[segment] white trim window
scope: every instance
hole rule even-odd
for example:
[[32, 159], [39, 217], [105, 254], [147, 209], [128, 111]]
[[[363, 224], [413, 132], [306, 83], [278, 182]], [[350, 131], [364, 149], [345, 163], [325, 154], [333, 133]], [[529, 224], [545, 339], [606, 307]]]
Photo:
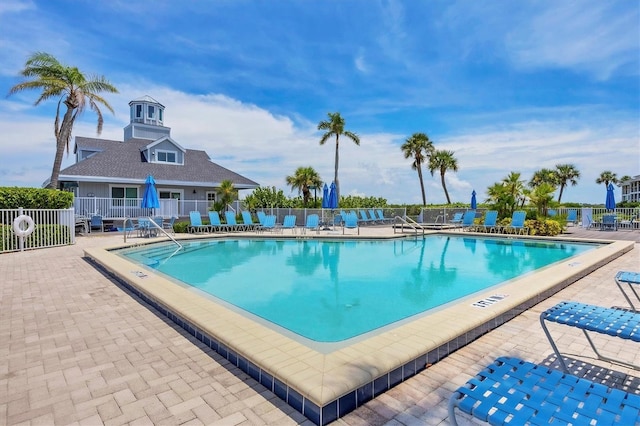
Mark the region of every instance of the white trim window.
[[143, 117], [143, 105], [139, 104], [136, 104], [135, 107], [135, 118], [138, 119], [142, 119]]
[[176, 151], [160, 150], [155, 150], [156, 158], [156, 162], [161, 163], [168, 163], [177, 164], [178, 162], [178, 155]]
[[155, 106], [151, 105], [148, 105], [147, 108], [147, 118], [152, 120], [155, 119]]

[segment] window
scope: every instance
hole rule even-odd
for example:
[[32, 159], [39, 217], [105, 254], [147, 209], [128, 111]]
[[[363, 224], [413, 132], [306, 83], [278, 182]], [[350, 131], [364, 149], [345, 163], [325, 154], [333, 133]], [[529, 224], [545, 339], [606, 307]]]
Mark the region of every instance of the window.
[[148, 106], [148, 118], [152, 119], [155, 118], [155, 107], [153, 106]]
[[156, 150], [156, 161], [158, 162], [171, 163], [177, 163], [177, 153], [174, 151], [166, 151]]
[[136, 118], [142, 118], [142, 112], [143, 108], [142, 105], [136, 105], [135, 119]]
[[163, 109], [159, 108], [158, 112], [159, 116], [159, 121], [163, 121]]

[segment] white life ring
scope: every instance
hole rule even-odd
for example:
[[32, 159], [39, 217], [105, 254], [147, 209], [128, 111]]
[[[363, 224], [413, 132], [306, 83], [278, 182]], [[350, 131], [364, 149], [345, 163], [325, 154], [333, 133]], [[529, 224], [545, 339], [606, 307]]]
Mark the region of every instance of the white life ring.
[[[35, 229], [35, 225], [33, 220], [30, 216], [22, 214], [18, 216], [13, 222], [13, 230], [16, 235], [20, 237], [26, 237], [30, 235]], [[23, 223], [26, 223], [27, 226], [25, 230], [23, 227]]]

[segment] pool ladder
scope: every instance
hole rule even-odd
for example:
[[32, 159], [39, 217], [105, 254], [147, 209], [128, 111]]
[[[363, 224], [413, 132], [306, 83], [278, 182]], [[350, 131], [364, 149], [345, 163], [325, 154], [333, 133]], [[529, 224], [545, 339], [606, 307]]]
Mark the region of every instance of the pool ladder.
[[413, 229], [417, 236], [419, 230], [421, 230], [424, 236], [424, 228], [414, 220], [407, 216], [403, 217], [399, 216], [395, 216], [394, 221], [394, 233], [396, 233], [397, 226], [396, 226], [399, 220], [400, 224], [400, 228], [402, 233], [404, 233], [404, 227], [405, 225]]
[[[172, 241], [178, 246], [178, 250], [183, 249], [183, 247], [176, 239], [166, 232], [164, 228], [156, 223], [151, 217], [148, 217], [149, 222], [151, 226], [160, 231], [164, 234]], [[125, 244], [127, 241], [127, 231], [126, 226], [123, 226], [123, 230], [124, 240]], [[125, 223], [126, 223], [128, 218], [126, 216], [124, 222]]]

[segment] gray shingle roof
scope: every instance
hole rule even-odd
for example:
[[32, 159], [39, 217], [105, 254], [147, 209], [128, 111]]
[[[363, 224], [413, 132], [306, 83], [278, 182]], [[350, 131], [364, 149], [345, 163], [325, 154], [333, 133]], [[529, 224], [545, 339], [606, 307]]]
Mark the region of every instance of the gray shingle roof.
[[148, 175], [153, 175], [158, 184], [176, 184], [198, 186], [217, 186], [224, 180], [230, 180], [238, 189], [259, 187], [258, 183], [213, 162], [205, 151], [187, 149], [184, 158], [184, 165], [178, 165], [151, 163], [146, 162], [141, 152], [144, 147], [154, 141], [138, 139], [131, 139], [126, 142], [95, 138], [75, 137], [75, 152], [82, 150], [95, 150], [97, 153], [60, 171], [60, 180], [95, 180], [87, 178], [103, 178], [111, 182], [139, 180], [143, 183]]

